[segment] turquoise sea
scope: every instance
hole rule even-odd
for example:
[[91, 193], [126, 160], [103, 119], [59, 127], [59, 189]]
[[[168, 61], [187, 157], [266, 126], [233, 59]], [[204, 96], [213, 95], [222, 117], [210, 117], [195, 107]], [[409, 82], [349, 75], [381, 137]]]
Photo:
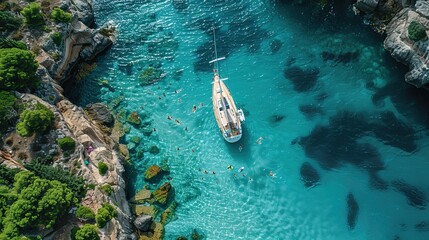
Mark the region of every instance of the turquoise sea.
[[[147, 129], [157, 129], [149, 136], [143, 135], [144, 129], [131, 126], [123, 141], [131, 149], [133, 165], [127, 172], [130, 197], [145, 185], [143, 173], [150, 164], [162, 164], [168, 158], [177, 205], [175, 220], [166, 225], [166, 239], [174, 239], [181, 235], [189, 236], [194, 228], [208, 239], [365, 239], [376, 240], [395, 239], [418, 240], [429, 239], [429, 212], [427, 204], [429, 193], [429, 111], [428, 107], [429, 94], [406, 84], [403, 79], [406, 69], [387, 54], [382, 47], [383, 37], [376, 34], [345, 4], [330, 4], [323, 9], [316, 5], [270, 0], [125, 0], [117, 1], [95, 0], [94, 8], [98, 25], [110, 20], [117, 25], [118, 38], [116, 44], [96, 60], [97, 68], [87, 77], [74, 85], [66, 95], [80, 106], [99, 101], [111, 106], [116, 113], [137, 111], [144, 120], [152, 123]], [[213, 27], [216, 31], [219, 56], [227, 56], [221, 63], [221, 76], [230, 78], [226, 82], [237, 104], [245, 110], [246, 118], [242, 141], [230, 145], [221, 138], [213, 115], [211, 101], [212, 74], [209, 62], [213, 57]], [[166, 74], [163, 80], [149, 86], [139, 86], [139, 74], [149, 66], [162, 69]], [[156, 156], [144, 151], [144, 156], [137, 154], [155, 144], [162, 150]], [[143, 141], [137, 146], [130, 139], [139, 136]], [[98, 85], [100, 80], [109, 80], [110, 87]], [[259, 137], [264, 137], [260, 145], [255, 142]], [[228, 165], [234, 166], [234, 170], [227, 170]], [[198, 111], [191, 112], [195, 104]], [[241, 174], [236, 170], [245, 167]]]

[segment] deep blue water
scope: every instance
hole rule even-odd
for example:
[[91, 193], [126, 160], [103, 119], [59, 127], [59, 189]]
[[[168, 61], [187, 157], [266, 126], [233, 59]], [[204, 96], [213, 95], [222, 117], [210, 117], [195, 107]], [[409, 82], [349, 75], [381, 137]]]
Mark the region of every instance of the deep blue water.
[[[194, 228], [210, 239], [429, 239], [429, 216], [427, 206], [429, 191], [428, 171], [429, 167], [428, 129], [429, 125], [428, 93], [407, 85], [403, 79], [406, 69], [391, 58], [382, 47], [383, 38], [372, 32], [358, 16], [354, 16], [346, 4], [337, 4], [324, 9], [312, 6], [294, 4], [288, 1], [250, 0], [124, 1], [94, 1], [97, 24], [112, 20], [117, 24], [118, 40], [112, 48], [97, 60], [97, 68], [67, 95], [79, 105], [100, 101], [112, 107], [116, 113], [139, 112], [157, 131], [147, 138], [142, 130], [126, 124], [131, 130], [124, 140], [133, 150], [133, 168], [127, 172], [131, 195], [145, 186], [142, 174], [150, 164], [161, 164], [166, 158], [171, 169], [172, 184], [175, 189], [175, 199], [178, 203], [175, 220], [166, 225], [166, 239], [174, 239], [180, 235], [189, 235]], [[208, 63], [213, 57], [212, 28], [216, 29], [219, 56], [228, 57], [221, 64], [221, 74], [229, 79], [226, 83], [238, 104], [246, 113], [243, 138], [236, 144], [227, 144], [218, 132], [211, 106], [211, 67]], [[160, 83], [144, 87], [139, 85], [139, 74], [148, 66], [160, 67], [167, 75]], [[147, 150], [152, 145], [158, 145], [162, 152], [156, 156], [144, 151], [144, 156], [137, 156], [139, 151]], [[142, 137], [143, 143], [134, 147], [130, 140], [134, 136]], [[109, 80], [110, 88], [99, 86], [101, 79]], [[166, 119], [168, 115], [180, 120], [181, 124]], [[263, 137], [262, 145], [255, 142], [259, 137]], [[246, 169], [241, 173], [236, 172], [242, 165]], [[217, 174], [205, 174], [204, 170], [213, 171]], [[228, 164], [236, 167], [231, 171], [227, 169]], [[191, 112], [194, 105], [198, 106], [197, 112]], [[271, 170], [275, 177], [268, 175]]]

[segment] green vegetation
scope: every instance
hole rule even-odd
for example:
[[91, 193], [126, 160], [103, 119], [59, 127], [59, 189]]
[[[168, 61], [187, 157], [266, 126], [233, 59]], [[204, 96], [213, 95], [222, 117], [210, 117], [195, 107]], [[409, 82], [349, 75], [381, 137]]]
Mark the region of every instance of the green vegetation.
[[0, 221], [2, 224], [0, 239], [12, 239], [19, 236], [22, 230], [41, 227], [45, 228], [49, 228], [53, 226], [58, 218], [67, 213], [69, 209], [77, 200], [70, 189], [66, 185], [54, 180], [53, 181], [39, 178], [29, 171], [22, 171], [15, 174], [14, 179], [13, 188], [2, 186], [0, 192]]
[[140, 75], [139, 78], [140, 84], [144, 86], [149, 85], [161, 80], [163, 78], [163, 74], [164, 74], [162, 70], [157, 68], [151, 67], [147, 67], [149, 68], [144, 69]]
[[64, 151], [74, 150], [76, 145], [74, 140], [71, 137], [67, 136], [66, 137], [59, 139], [58, 140], [58, 144], [60, 148]]
[[18, 41], [11, 39], [4, 38], [0, 38], [0, 49], [7, 48], [16, 48], [24, 50], [27, 50], [27, 48], [24, 42], [20, 41]]
[[100, 239], [97, 232], [97, 228], [93, 225], [87, 224], [85, 224], [82, 228], [77, 231], [75, 235], [75, 240], [98, 240]]
[[18, 116], [18, 112], [21, 107], [18, 100], [17, 99], [12, 93], [4, 91], [0, 91], [0, 133], [3, 132], [9, 127], [13, 125]]
[[159, 153], [160, 152], [159, 148], [155, 145], [152, 145], [149, 149], [149, 151], [150, 153], [155, 155]]
[[72, 14], [64, 11], [61, 8], [55, 7], [52, 12], [51, 14], [51, 18], [55, 21], [58, 22], [67, 23], [71, 21], [72, 19]]
[[27, 25], [40, 25], [44, 24], [44, 20], [43, 16], [41, 12], [41, 8], [40, 4], [33, 2], [31, 3], [21, 11], [21, 14], [25, 17], [25, 21]]
[[107, 194], [108, 195], [110, 195], [113, 191], [113, 190], [112, 186], [108, 184], [105, 184], [99, 187], [101, 191]]
[[77, 210], [76, 213], [76, 217], [80, 219], [82, 219], [86, 221], [91, 221], [95, 220], [95, 215], [93, 211], [89, 208], [85, 206], [80, 205]]
[[418, 41], [423, 39], [427, 37], [426, 30], [424, 26], [421, 23], [413, 21], [409, 24], [408, 29], [408, 35], [410, 39], [414, 41]]
[[5, 31], [13, 31], [19, 29], [22, 23], [22, 20], [9, 12], [5, 11], [0, 11], [0, 32]]
[[86, 190], [84, 186], [85, 182], [81, 177], [74, 176], [69, 172], [57, 167], [45, 165], [35, 160], [33, 160], [31, 164], [26, 164], [25, 167], [29, 170], [33, 171], [35, 175], [41, 178], [52, 180], [56, 180], [67, 185], [68, 188], [72, 190], [76, 198], [81, 198], [85, 196]]
[[106, 224], [108, 222], [113, 218], [116, 217], [117, 213], [115, 208], [109, 204], [108, 205], [107, 203], [102, 205], [102, 208], [98, 209], [98, 211], [96, 217], [97, 226], [101, 228], [103, 228]]
[[10, 169], [2, 165], [0, 165], [0, 186], [3, 185], [8, 187], [12, 187], [14, 180], [15, 175], [19, 172], [20, 172], [20, 169]]
[[51, 128], [54, 122], [54, 115], [52, 111], [43, 105], [37, 102], [35, 109], [33, 110], [28, 109], [23, 111], [20, 116], [20, 119], [16, 127], [19, 135], [24, 136], [29, 136], [34, 132], [38, 133], [42, 133]]
[[39, 84], [39, 80], [36, 76], [36, 71], [38, 67], [38, 64], [35, 58], [34, 54], [29, 51], [16, 48], [7, 48], [3, 49], [0, 49], [0, 90], [19, 90], [27, 88], [33, 89]]
[[108, 169], [108, 165], [103, 162], [99, 162], [98, 164], [98, 168], [99, 172], [101, 175], [105, 175], [107, 173]]
[[60, 32], [56, 32], [52, 34], [51, 37], [51, 38], [53, 41], [57, 46], [61, 45], [62, 39], [63, 38], [61, 33]]

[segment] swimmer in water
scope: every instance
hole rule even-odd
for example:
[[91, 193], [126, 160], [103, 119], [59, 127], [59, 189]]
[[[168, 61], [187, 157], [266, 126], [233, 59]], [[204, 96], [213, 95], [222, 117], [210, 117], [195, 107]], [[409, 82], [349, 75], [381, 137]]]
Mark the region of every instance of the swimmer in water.
[[240, 153], [243, 149], [243, 146], [244, 145], [240, 144], [238, 150], [239, 148]]
[[192, 112], [196, 112], [197, 108], [195, 105], [194, 105], [192, 109]]
[[265, 139], [263, 137], [259, 137], [256, 142], [258, 144], [262, 144], [262, 140]]
[[171, 116], [167, 116], [168, 121], [169, 120], [172, 120], [172, 117]]
[[276, 177], [276, 174], [271, 171], [269, 172], [269, 176], [274, 177]]
[[242, 166], [238, 171], [238, 172], [242, 172], [244, 170], [244, 166]]
[[232, 165], [228, 165], [227, 168], [229, 170], [233, 170], [233, 166]]
[[176, 123], [181, 124], [181, 122], [177, 119], [175, 119]]

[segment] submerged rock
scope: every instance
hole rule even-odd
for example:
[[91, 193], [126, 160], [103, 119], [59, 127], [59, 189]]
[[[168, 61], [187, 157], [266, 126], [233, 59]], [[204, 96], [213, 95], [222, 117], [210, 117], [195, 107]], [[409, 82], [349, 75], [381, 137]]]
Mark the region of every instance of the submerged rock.
[[429, 221], [423, 221], [415, 225], [415, 229], [418, 231], [423, 232], [425, 232], [429, 231]]
[[316, 105], [310, 104], [306, 105], [303, 105], [299, 106], [299, 110], [308, 118], [310, 118], [310, 119], [314, 117], [318, 114], [322, 115], [323, 113], [323, 111], [321, 107]]
[[164, 225], [168, 224], [169, 222], [173, 220], [175, 212], [175, 210], [177, 207], [177, 202], [172, 202], [168, 208], [162, 213], [160, 218], [160, 222]]
[[347, 222], [350, 229], [354, 229], [356, 222], [359, 210], [359, 206], [352, 193], [349, 193], [347, 196], [347, 205], [348, 211], [347, 218]]
[[270, 49], [272, 54], [274, 54], [278, 52], [281, 48], [283, 44], [282, 41], [278, 40], [279, 39], [274, 39], [270, 44]]
[[163, 205], [166, 204], [171, 195], [173, 189], [170, 183], [171, 182], [166, 182], [159, 188], [152, 193], [152, 195], [154, 199], [154, 201], [159, 203]]
[[428, 200], [426, 196], [423, 191], [420, 190], [416, 187], [404, 182], [401, 180], [394, 180], [393, 182], [392, 180], [392, 185], [395, 189], [404, 194], [407, 199], [409, 205], [420, 209], [424, 209], [427, 204]]
[[141, 124], [141, 122], [142, 122], [140, 117], [138, 113], [134, 111], [135, 112], [133, 112], [128, 116], [127, 121], [128, 122], [134, 125], [138, 125], [137, 126]]
[[309, 188], [317, 185], [320, 179], [320, 176], [316, 169], [307, 162], [304, 162], [301, 167], [300, 170], [301, 179], [303, 182], [305, 187]]
[[146, 171], [144, 174], [144, 176], [145, 180], [149, 180], [149, 181], [154, 179], [158, 176], [159, 176], [158, 174], [162, 172], [161, 168], [157, 165], [151, 165]]

